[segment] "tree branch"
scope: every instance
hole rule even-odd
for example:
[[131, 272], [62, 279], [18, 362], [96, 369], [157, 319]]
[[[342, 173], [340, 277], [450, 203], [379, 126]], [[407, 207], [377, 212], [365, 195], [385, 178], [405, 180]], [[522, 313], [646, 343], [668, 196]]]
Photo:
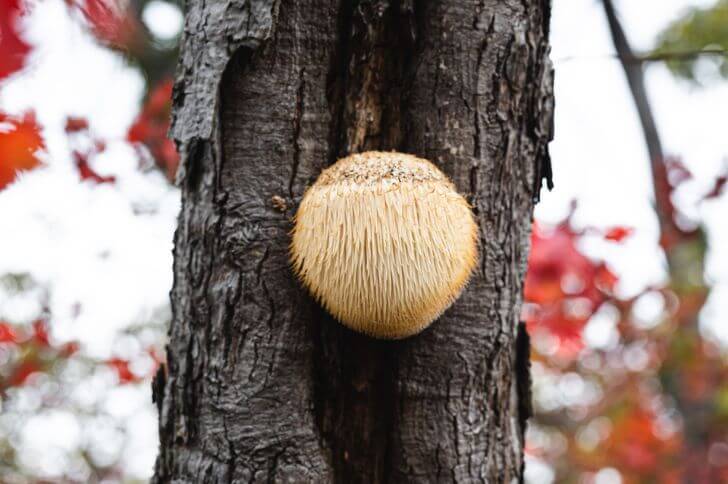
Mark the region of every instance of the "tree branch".
[[[674, 51], [664, 51], [641, 54], [637, 54], [632, 58], [627, 61], [637, 65], [650, 62], [679, 61], [688, 61], [700, 56], [709, 56], [728, 57], [728, 50], [717, 48], [703, 48], [705, 49]], [[555, 59], [554, 63], [560, 63], [577, 60], [607, 60], [618, 59], [619, 55], [599, 55], [597, 56], [566, 56]]]
[[663, 162], [664, 158], [664, 153], [654, 117], [649, 102], [646, 90], [642, 63], [633, 51], [617, 16], [612, 0], [603, 0], [603, 4], [615, 50], [625, 73], [631, 94], [638, 114], [649, 156], [655, 197], [655, 208], [662, 235], [672, 230], [673, 224], [670, 215], [670, 211], [665, 209], [670, 208], [669, 191], [660, 189], [662, 179], [661, 175], [665, 169]]

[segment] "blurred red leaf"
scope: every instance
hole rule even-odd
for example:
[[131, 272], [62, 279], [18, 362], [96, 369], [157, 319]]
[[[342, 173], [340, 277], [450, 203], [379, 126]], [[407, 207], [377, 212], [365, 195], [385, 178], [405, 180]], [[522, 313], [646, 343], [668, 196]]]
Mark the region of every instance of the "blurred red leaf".
[[[524, 291], [524, 297], [528, 307], [525, 317], [530, 333], [535, 334], [540, 329], [544, 329], [559, 340], [557, 352], [566, 359], [575, 357], [583, 347], [582, 332], [586, 324], [597, 309], [611, 295], [618, 280], [617, 276], [602, 262], [594, 261], [582, 254], [577, 245], [580, 234], [571, 227], [570, 217], [552, 229], [546, 229], [537, 224], [533, 225], [529, 262]], [[621, 233], [613, 235], [621, 237], [626, 236]], [[620, 232], [628, 230], [620, 227]]]
[[151, 357], [155, 364], [154, 369], [152, 373], [155, 373], [157, 368], [161, 364], [165, 361], [164, 355], [160, 355], [155, 347], [150, 347], [146, 349], [148, 354]]
[[66, 121], [65, 128], [65, 132], [69, 134], [88, 130], [89, 126], [88, 120], [84, 118], [74, 117], [68, 117]]
[[84, 16], [89, 23], [92, 34], [101, 42], [114, 48], [121, 49], [130, 48], [139, 36], [139, 24], [131, 12], [127, 2], [122, 0], [72, 0], [68, 0], [70, 5], [75, 6]]
[[551, 230], [542, 229], [538, 224], [534, 224], [531, 241], [531, 248], [525, 284], [524, 294], [527, 301], [539, 304], [558, 302], [561, 298], [568, 296], [574, 297], [578, 296], [585, 297], [595, 302], [600, 302], [602, 298], [595, 285], [595, 277], [600, 269], [600, 265], [588, 258], [579, 251], [576, 245], [578, 234], [572, 230], [567, 223], [563, 223]]
[[604, 263], [598, 265], [596, 273], [594, 275], [594, 285], [603, 292], [612, 294], [619, 279]]
[[61, 346], [59, 352], [59, 356], [67, 358], [73, 355], [79, 351], [80, 347], [79, 343], [72, 341], [73, 342], [66, 343]]
[[159, 113], [165, 117], [171, 108], [171, 99], [173, 87], [173, 81], [170, 79], [165, 79], [155, 86], [150, 93], [145, 108], [152, 113]]
[[10, 387], [23, 385], [27, 381], [28, 377], [34, 373], [41, 371], [41, 368], [38, 362], [34, 360], [27, 360], [20, 363], [13, 371], [7, 380], [6, 385]]
[[664, 459], [670, 460], [679, 449], [679, 442], [676, 437], [659, 438], [655, 430], [656, 415], [642, 408], [635, 402], [629, 401], [612, 420], [613, 430], [606, 442], [607, 452], [611, 457], [610, 461], [618, 465], [620, 470], [646, 477], [653, 477], [658, 470], [656, 465]]
[[58, 367], [57, 363], [72, 356], [79, 350], [78, 342], [70, 342], [59, 345], [52, 344], [48, 332], [48, 322], [44, 319], [37, 319], [31, 324], [20, 326], [13, 326], [5, 322], [0, 321], [0, 342], [12, 343], [17, 346], [18, 351], [12, 352], [9, 359], [5, 360], [1, 365], [3, 374], [8, 375], [4, 378], [0, 378], [0, 394], [2, 394], [9, 388], [26, 384], [31, 375], [37, 373], [53, 373]]
[[582, 332], [588, 320], [588, 316], [581, 316], [570, 314], [567, 309], [567, 300], [560, 304], [552, 305], [544, 308], [536, 313], [536, 317], [533, 322], [535, 326], [530, 329], [543, 328], [548, 330], [550, 334], [558, 338], [558, 353], [567, 358], [575, 356], [583, 347]]
[[652, 474], [654, 468], [657, 463], [658, 457], [654, 451], [649, 447], [633, 441], [622, 442], [618, 451], [619, 461], [625, 466], [641, 473], [646, 474]]
[[129, 142], [142, 144], [148, 149], [159, 168], [163, 170], [169, 180], [174, 181], [179, 163], [179, 156], [173, 141], [166, 136], [170, 126], [171, 106], [171, 99], [173, 83], [170, 78], [158, 84], [150, 93], [142, 111], [129, 129], [127, 136]]
[[115, 176], [104, 176], [100, 175], [93, 170], [88, 162], [88, 156], [74, 150], [73, 155], [81, 180], [90, 180], [100, 184], [105, 183], [114, 183], [116, 180]]
[[18, 172], [35, 168], [41, 164], [35, 153], [45, 147], [40, 133], [40, 128], [35, 119], [34, 113], [30, 112], [19, 118], [10, 116], [0, 111], [0, 152], [3, 158], [0, 168], [0, 190], [15, 180]]
[[18, 21], [22, 13], [23, 8], [21, 0], [0, 0], [0, 53], [0, 80], [21, 69], [31, 48], [19, 35], [18, 28]]
[[119, 358], [113, 358], [105, 362], [110, 367], [115, 370], [120, 383], [123, 384], [132, 383], [141, 380], [140, 378], [131, 371], [129, 361]]
[[0, 343], [17, 343], [18, 339], [17, 340], [17, 335], [13, 328], [10, 324], [4, 322], [0, 322]]
[[47, 347], [51, 345], [50, 344], [49, 336], [46, 322], [42, 320], [37, 320], [32, 323], [33, 331], [33, 337], [36, 343], [37, 343], [41, 346]]
[[605, 233], [604, 238], [611, 241], [618, 242], [622, 242], [624, 239], [632, 234], [634, 230], [633, 228], [621, 226], [617, 226], [610, 229]]
[[722, 193], [725, 187], [728, 182], [728, 175], [723, 175], [718, 177], [715, 182], [712, 189], [709, 193], [705, 195], [704, 199], [711, 199], [718, 198]]

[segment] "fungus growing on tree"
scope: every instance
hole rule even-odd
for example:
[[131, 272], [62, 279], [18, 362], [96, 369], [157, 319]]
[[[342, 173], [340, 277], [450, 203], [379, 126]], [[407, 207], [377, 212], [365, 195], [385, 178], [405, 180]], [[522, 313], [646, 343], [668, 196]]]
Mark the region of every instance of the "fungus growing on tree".
[[423, 330], [446, 310], [462, 292], [478, 259], [477, 227], [470, 207], [448, 178], [432, 162], [410, 155], [393, 152], [367, 152], [346, 157], [323, 171], [317, 180], [306, 192], [296, 214], [291, 247], [291, 259], [295, 273], [318, 301], [335, 317], [349, 328], [378, 338], [397, 339], [413, 335]]

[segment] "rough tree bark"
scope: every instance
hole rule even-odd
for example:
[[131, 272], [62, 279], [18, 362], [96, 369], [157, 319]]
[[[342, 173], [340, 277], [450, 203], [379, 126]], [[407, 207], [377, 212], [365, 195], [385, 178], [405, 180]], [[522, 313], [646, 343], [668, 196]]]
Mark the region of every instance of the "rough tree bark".
[[[176, 237], [168, 368], [155, 378], [154, 393], [160, 412], [160, 450], [154, 482], [419, 482], [454, 481], [510, 482], [521, 479], [523, 434], [528, 411], [528, 345], [518, 319], [532, 211], [542, 177], [551, 175], [546, 145], [551, 136], [552, 72], [548, 58], [549, 0], [416, 1], [412, 0], [188, 0], [185, 29], [175, 90], [173, 135], [181, 151], [182, 207]], [[454, 306], [425, 333], [401, 342], [376, 341], [346, 330], [312, 302], [290, 273], [287, 255], [292, 216], [305, 189], [324, 168], [343, 155], [370, 149], [394, 149], [428, 158], [444, 170], [472, 203], [480, 226], [481, 262], [471, 284]]]

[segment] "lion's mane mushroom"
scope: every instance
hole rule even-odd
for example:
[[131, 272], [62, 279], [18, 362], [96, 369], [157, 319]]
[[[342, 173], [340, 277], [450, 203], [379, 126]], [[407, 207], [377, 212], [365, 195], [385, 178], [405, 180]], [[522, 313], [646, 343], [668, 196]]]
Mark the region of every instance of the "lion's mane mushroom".
[[346, 157], [323, 171], [315, 183], [306, 192], [296, 214], [291, 247], [291, 258], [294, 271], [309, 290], [333, 316], [352, 329], [378, 338], [399, 339], [418, 333], [441, 315], [462, 292], [478, 259], [476, 224], [470, 207], [451, 182], [436, 166], [424, 159], [396, 152], [367, 152]]

